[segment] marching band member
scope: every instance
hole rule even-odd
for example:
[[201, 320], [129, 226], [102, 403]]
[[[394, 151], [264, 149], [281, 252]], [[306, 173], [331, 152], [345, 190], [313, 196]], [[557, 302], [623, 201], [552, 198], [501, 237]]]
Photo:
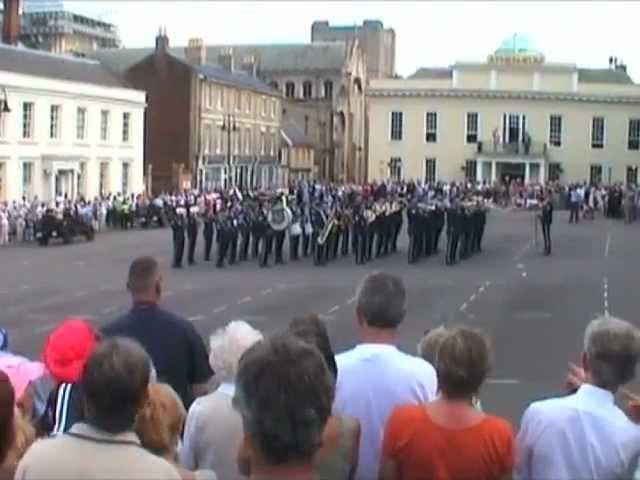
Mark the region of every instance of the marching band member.
[[180, 201], [174, 210], [174, 214], [171, 221], [171, 226], [173, 234], [173, 262], [172, 264], [173, 268], [182, 268], [182, 263], [184, 254], [185, 238], [185, 222], [186, 210], [183, 201]]
[[188, 265], [195, 265], [195, 251], [199, 227], [198, 220], [198, 214], [199, 210], [194, 197], [192, 196], [188, 199], [187, 210], [187, 226], [188, 248]]
[[214, 232], [215, 212], [215, 206], [213, 197], [209, 197], [205, 204], [205, 216], [203, 228], [204, 244], [204, 261], [209, 263], [212, 248]]

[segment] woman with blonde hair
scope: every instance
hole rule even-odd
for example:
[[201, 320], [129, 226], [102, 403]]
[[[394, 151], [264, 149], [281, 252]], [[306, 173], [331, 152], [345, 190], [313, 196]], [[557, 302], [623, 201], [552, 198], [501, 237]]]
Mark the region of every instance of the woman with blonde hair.
[[178, 446], [180, 437], [186, 417], [186, 411], [178, 394], [168, 384], [156, 383], [150, 385], [148, 399], [136, 418], [135, 430], [143, 447], [150, 452], [165, 459], [174, 464], [183, 480], [193, 480], [216, 479], [215, 473], [203, 470], [193, 472], [183, 468], [178, 463]]

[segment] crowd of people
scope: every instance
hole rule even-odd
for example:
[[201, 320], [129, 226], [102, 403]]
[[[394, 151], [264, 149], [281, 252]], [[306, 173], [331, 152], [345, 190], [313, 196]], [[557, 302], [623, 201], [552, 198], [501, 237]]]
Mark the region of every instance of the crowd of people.
[[[518, 434], [507, 420], [483, 411], [482, 387], [491, 371], [491, 346], [484, 332], [463, 326], [441, 327], [427, 331], [414, 352], [404, 352], [398, 347], [405, 323], [407, 295], [402, 278], [381, 271], [367, 275], [356, 289], [355, 316], [358, 345], [342, 353], [334, 352], [326, 326], [317, 314], [292, 317], [278, 333], [266, 335], [244, 321], [233, 321], [211, 334], [208, 347], [189, 321], [162, 308], [163, 277], [155, 258], [142, 257], [132, 261], [126, 282], [133, 304], [127, 313], [100, 329], [84, 318], [65, 319], [49, 334], [42, 351], [42, 361], [32, 361], [12, 351], [7, 331], [0, 338], [0, 477], [10, 479], [212, 479], [296, 480], [505, 479], [596, 479], [633, 478], [640, 456], [640, 400], [623, 386], [634, 379], [640, 355], [640, 331], [627, 322], [607, 315], [592, 321], [586, 327], [580, 365], [570, 364], [564, 394], [532, 403], [525, 409]], [[631, 398], [626, 411], [615, 405], [614, 395], [623, 393]]]

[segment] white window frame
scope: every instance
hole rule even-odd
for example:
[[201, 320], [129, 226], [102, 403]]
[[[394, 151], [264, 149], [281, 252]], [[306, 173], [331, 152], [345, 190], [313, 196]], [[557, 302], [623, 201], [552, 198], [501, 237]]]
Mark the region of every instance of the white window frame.
[[[465, 135], [464, 140], [465, 144], [476, 144], [481, 141], [480, 130], [480, 116], [479, 112], [476, 111], [472, 112], [465, 112]], [[471, 114], [476, 114], [476, 142], [469, 142], [468, 137], [470, 133], [469, 130], [469, 122], [468, 121]], [[426, 122], [426, 116], [425, 119]]]
[[[126, 161], [122, 162], [121, 183], [121, 191], [122, 195], [128, 195], [131, 193], [129, 190], [131, 170], [130, 172], [131, 166], [130, 162]], [[126, 169], [126, 174], [124, 173]]]
[[[296, 98], [296, 83], [292, 81], [286, 81], [284, 87], [284, 94], [286, 98]], [[288, 95], [288, 86], [289, 84], [293, 85], [293, 91], [291, 96]]]
[[[79, 106], [76, 110], [76, 140], [81, 141], [87, 141], [88, 117], [88, 108]], [[81, 126], [80, 121], [81, 116], [83, 120], [82, 127], [82, 131], [79, 127]], [[78, 135], [79, 132], [83, 132], [81, 136]]]
[[50, 107], [49, 130], [49, 140], [59, 140], [61, 137], [61, 131], [62, 109], [62, 105], [58, 104], [51, 104]]
[[267, 98], [264, 96], [261, 97], [262, 103], [262, 116], [265, 117], [267, 116]]
[[122, 143], [127, 144], [131, 143], [131, 112], [122, 112], [122, 128], [121, 137]]
[[251, 93], [247, 92], [245, 99], [245, 109], [246, 113], [251, 113], [252, 96]]
[[210, 150], [211, 138], [210, 139], [211, 133], [210, 124], [209, 124], [204, 123], [202, 127], [202, 140], [203, 150], [204, 154], [209, 154]]
[[9, 117], [10, 113], [4, 113], [0, 114], [0, 139], [5, 139], [7, 136], [7, 126], [8, 122], [7, 118]]
[[222, 123], [218, 123], [216, 130], [215, 128], [216, 136], [216, 154], [220, 154], [222, 153], [223, 145], [222, 146], [223, 138]]
[[104, 143], [108, 143], [110, 138], [110, 111], [106, 109], [100, 109], [100, 141]]
[[234, 135], [233, 136], [233, 149], [234, 155], [239, 155], [239, 154], [241, 150], [241, 137], [242, 127], [238, 125], [238, 129], [234, 132], [232, 132], [236, 134]]
[[[589, 141], [591, 149], [598, 150], [603, 150], [606, 146], [606, 117], [600, 115], [596, 115], [591, 118], [591, 124]], [[602, 119], [602, 147], [594, 147], [594, 123], [595, 119]]]
[[271, 131], [270, 136], [271, 136], [270, 143], [271, 141], [270, 148], [271, 146], [270, 151], [271, 156], [275, 156], [276, 152], [276, 133], [275, 131]]
[[595, 167], [599, 167], [600, 169], [600, 183], [604, 183], [606, 182], [605, 177], [606, 174], [605, 169], [605, 165], [601, 163], [590, 163], [588, 173], [589, 183], [592, 184], [592, 177], [591, 173], [593, 168]]
[[[629, 117], [627, 124], [627, 151], [640, 151], [640, 117]], [[629, 145], [632, 139], [631, 136], [631, 122], [637, 122], [637, 127], [636, 138], [634, 139], [637, 143], [638, 147], [636, 148], [630, 148]]]
[[[476, 177], [478, 165], [478, 161], [475, 158], [465, 159], [465, 181], [469, 181], [476, 182]], [[425, 170], [426, 168], [426, 158], [425, 160]]]
[[[309, 80], [305, 80], [302, 84], [302, 98], [307, 100], [312, 99], [313, 99], [313, 82]], [[309, 86], [309, 94], [307, 97], [305, 87]]]
[[252, 128], [250, 127], [246, 127], [245, 132], [245, 154], [250, 154], [251, 150], [252, 136]]
[[[390, 180], [395, 181], [402, 181], [404, 177], [404, 171], [402, 158], [398, 156], [392, 156], [389, 160], [389, 164], [387, 168], [387, 176]], [[393, 167], [391, 164], [395, 160], [399, 160]], [[398, 175], [394, 175], [394, 173], [398, 173]]]
[[21, 179], [22, 195], [28, 198], [32, 197], [31, 196], [33, 184], [34, 162], [29, 160], [21, 161], [21, 173], [22, 177]]
[[261, 130], [260, 133], [260, 155], [265, 155], [266, 147], [266, 132], [263, 130]]
[[[438, 176], [438, 169], [437, 158], [435, 157], [425, 157], [423, 160], [423, 172], [422, 179], [424, 184], [428, 183], [429, 182], [433, 183], [437, 182]], [[427, 162], [431, 160], [433, 160], [434, 164], [433, 173], [433, 180], [427, 180]]]
[[272, 99], [272, 112], [271, 114], [272, 118], [276, 118], [277, 116], [277, 101], [276, 99]]
[[241, 112], [242, 110], [242, 94], [241, 90], [237, 89], [235, 90], [234, 91], [234, 103], [235, 103], [234, 107], [237, 112]]
[[224, 101], [225, 91], [224, 87], [220, 86], [218, 90], [218, 99], [217, 106], [218, 110], [222, 110], [224, 107]]
[[[547, 140], [549, 147], [557, 149], [562, 148], [563, 143], [563, 139], [564, 121], [562, 114], [550, 114], [548, 118], [548, 136]], [[559, 145], [554, 145], [552, 141], [552, 118], [556, 117], [560, 119], [560, 126]]]
[[[404, 111], [395, 111], [389, 112], [389, 141], [396, 142], [402, 142], [404, 139]], [[394, 129], [393, 128], [393, 124], [394, 114], [399, 114], [400, 122], [400, 127], [399, 129], [400, 133], [399, 138], [393, 138]]]
[[[21, 134], [21, 139], [26, 140], [33, 140], [35, 136], [34, 128], [35, 126], [35, 103], [32, 101], [23, 101], [22, 104], [22, 112], [21, 125], [22, 129]], [[30, 105], [29, 109], [25, 108]], [[27, 115], [27, 111], [29, 111], [29, 115]]]
[[[423, 137], [424, 143], [438, 143], [438, 128], [439, 124], [438, 113], [437, 111], [426, 111], [424, 114], [424, 133]], [[435, 131], [431, 130], [427, 131], [427, 117], [431, 114], [435, 115]], [[435, 134], [435, 140], [431, 141], [427, 141], [427, 133], [431, 133]]]

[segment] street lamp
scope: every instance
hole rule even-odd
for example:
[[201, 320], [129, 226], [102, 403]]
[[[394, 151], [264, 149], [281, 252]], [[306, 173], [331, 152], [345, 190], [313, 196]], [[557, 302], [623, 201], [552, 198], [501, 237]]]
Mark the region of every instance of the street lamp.
[[1, 105], [0, 114], [7, 114], [11, 112], [11, 110], [9, 107], [8, 101], [7, 92], [6, 88], [2, 88], [3, 97], [4, 97], [0, 102]]
[[235, 186], [235, 175], [231, 175], [231, 157], [232, 159], [231, 150], [231, 134], [238, 130], [236, 123], [235, 116], [231, 114], [226, 114], [223, 119], [223, 123], [220, 129], [227, 134], [227, 148], [226, 157], [227, 175], [231, 177], [231, 187]]

